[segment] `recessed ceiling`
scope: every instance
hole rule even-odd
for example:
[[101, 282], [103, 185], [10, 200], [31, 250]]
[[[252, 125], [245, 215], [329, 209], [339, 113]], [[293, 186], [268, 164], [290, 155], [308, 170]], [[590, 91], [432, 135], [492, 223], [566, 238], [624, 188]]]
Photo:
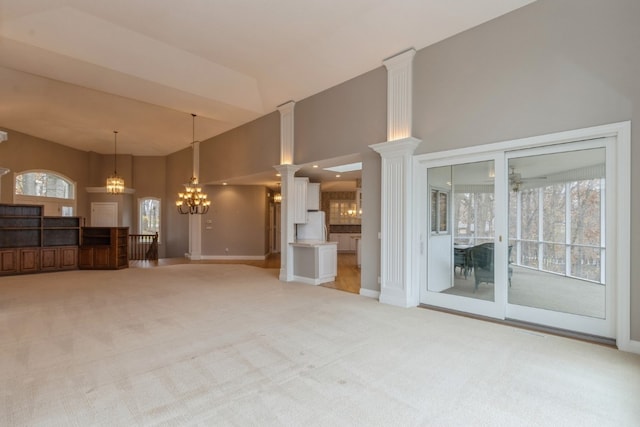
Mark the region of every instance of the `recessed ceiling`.
[[280, 104], [290, 100], [300, 100], [380, 66], [382, 60], [410, 47], [419, 49], [530, 3], [533, 0], [403, 0], [324, 0], [320, 2], [289, 0], [270, 2], [259, 0], [216, 1], [134, 0], [89, 1], [83, 0], [2, 0], [0, 9], [0, 126], [83, 150], [109, 154], [113, 129], [119, 131], [122, 152], [137, 155], [165, 155], [187, 147], [191, 141], [191, 113], [197, 113], [196, 139], [204, 140], [271, 112]]

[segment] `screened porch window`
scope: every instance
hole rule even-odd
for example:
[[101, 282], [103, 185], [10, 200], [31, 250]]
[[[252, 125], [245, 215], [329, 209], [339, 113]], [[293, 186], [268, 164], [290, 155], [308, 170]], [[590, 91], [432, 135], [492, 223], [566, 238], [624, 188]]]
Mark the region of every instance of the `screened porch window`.
[[[604, 284], [604, 271], [602, 267], [605, 254], [603, 230], [604, 188], [604, 166], [590, 168], [577, 179], [566, 178], [555, 182], [550, 176], [547, 183], [534, 183], [509, 193], [509, 244], [513, 246], [510, 262], [516, 265]], [[453, 193], [453, 222], [454, 244], [472, 246], [492, 241], [495, 234], [495, 221], [493, 187], [488, 185], [484, 190], [481, 185], [461, 185]], [[564, 175], [580, 175], [573, 170]]]

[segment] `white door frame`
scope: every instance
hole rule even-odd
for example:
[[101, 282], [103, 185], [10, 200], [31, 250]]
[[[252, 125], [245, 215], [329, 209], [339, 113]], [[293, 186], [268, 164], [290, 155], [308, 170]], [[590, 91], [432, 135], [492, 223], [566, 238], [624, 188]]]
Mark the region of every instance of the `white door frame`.
[[[426, 218], [426, 204], [422, 193], [426, 179], [426, 165], [432, 167], [436, 164], [449, 162], [460, 163], [459, 159], [469, 157], [478, 161], [485, 156], [525, 149], [606, 137], [615, 137], [615, 153], [613, 158], [608, 158], [607, 170], [611, 169], [611, 181], [607, 183], [609, 189], [615, 188], [615, 191], [608, 191], [608, 202], [613, 207], [614, 215], [608, 221], [615, 221], [615, 236], [608, 236], [609, 257], [614, 257], [608, 282], [616, 296], [614, 311], [616, 315], [612, 320], [612, 335], [615, 336], [618, 348], [628, 351], [640, 352], [640, 342], [632, 342], [630, 336], [631, 309], [630, 304], [630, 207], [631, 185], [630, 142], [631, 122], [622, 122], [502, 142], [447, 151], [414, 156], [414, 198], [415, 202], [413, 244], [416, 249], [412, 265], [416, 274], [413, 286], [421, 292], [426, 288], [426, 257], [423, 256], [426, 242], [426, 225], [421, 225], [422, 219]], [[496, 164], [496, 176], [505, 171], [506, 159]], [[506, 223], [496, 228], [496, 232], [506, 236]], [[506, 291], [504, 305], [502, 318], [506, 318]], [[506, 196], [507, 189], [496, 188], [496, 194], [500, 191]], [[505, 207], [496, 206], [497, 210]], [[614, 313], [608, 312], [608, 316]]]

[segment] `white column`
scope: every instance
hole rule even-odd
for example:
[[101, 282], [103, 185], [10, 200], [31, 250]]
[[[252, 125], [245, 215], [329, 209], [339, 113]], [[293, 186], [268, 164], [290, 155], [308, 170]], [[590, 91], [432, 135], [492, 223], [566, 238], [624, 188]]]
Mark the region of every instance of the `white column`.
[[294, 113], [295, 101], [290, 101], [277, 107], [280, 112], [281, 148], [280, 165], [288, 165], [293, 164], [294, 160]]
[[419, 302], [418, 287], [413, 283], [412, 264], [412, 223], [413, 205], [412, 200], [413, 192], [412, 159], [413, 153], [421, 141], [412, 137], [412, 72], [415, 49], [410, 49], [383, 61], [388, 73], [387, 132], [388, 141], [369, 146], [381, 156], [381, 253], [380, 302], [403, 307], [417, 306]]
[[[186, 254], [186, 257], [192, 260], [198, 260], [202, 259], [201, 245], [202, 241], [202, 215], [196, 214], [189, 214], [189, 253]], [[199, 151], [200, 141], [194, 141], [192, 145], [193, 155], [192, 163], [193, 165], [193, 177], [199, 180]]]
[[294, 222], [295, 194], [294, 176], [296, 171], [299, 170], [299, 166], [293, 165], [294, 155], [294, 113], [295, 101], [290, 101], [278, 106], [280, 117], [280, 143], [281, 148], [280, 165], [275, 167], [281, 175], [281, 193], [282, 197], [281, 206], [281, 259], [280, 280], [285, 281], [293, 281], [293, 249], [290, 244], [295, 241], [295, 226]]
[[299, 166], [287, 164], [276, 166], [275, 167], [281, 175], [281, 193], [282, 197], [281, 206], [281, 259], [280, 280], [285, 281], [293, 281], [293, 249], [290, 244], [295, 241], [295, 226], [293, 220], [294, 216], [295, 198], [294, 176], [296, 171], [299, 170]]
[[[0, 167], [0, 202], [1, 200], [1, 177], [9, 172], [10, 170], [6, 168]], [[0, 131], [0, 144], [8, 139], [7, 133], [3, 131]]]
[[403, 307], [417, 306], [419, 300], [418, 291], [413, 285], [412, 276], [412, 241], [411, 216], [413, 211], [412, 206], [412, 156], [415, 149], [421, 141], [410, 137], [404, 139], [372, 145], [371, 148], [380, 154], [382, 158], [381, 184], [381, 279], [381, 285], [380, 302]]

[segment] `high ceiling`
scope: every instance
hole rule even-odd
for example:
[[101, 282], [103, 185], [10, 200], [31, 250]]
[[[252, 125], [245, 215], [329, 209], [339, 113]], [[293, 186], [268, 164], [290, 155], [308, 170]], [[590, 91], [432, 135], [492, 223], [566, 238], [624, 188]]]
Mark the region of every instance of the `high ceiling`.
[[311, 1], [291, 0], [152, 0], [0, 0], [0, 126], [83, 150], [109, 154], [113, 149], [113, 130], [118, 130], [118, 152], [136, 155], [165, 155], [187, 147], [192, 139], [191, 113], [196, 113], [196, 139], [204, 140], [271, 112], [288, 100], [300, 100], [380, 66], [382, 60], [410, 47], [419, 49], [532, 2], [528, 0], [334, 0]]

